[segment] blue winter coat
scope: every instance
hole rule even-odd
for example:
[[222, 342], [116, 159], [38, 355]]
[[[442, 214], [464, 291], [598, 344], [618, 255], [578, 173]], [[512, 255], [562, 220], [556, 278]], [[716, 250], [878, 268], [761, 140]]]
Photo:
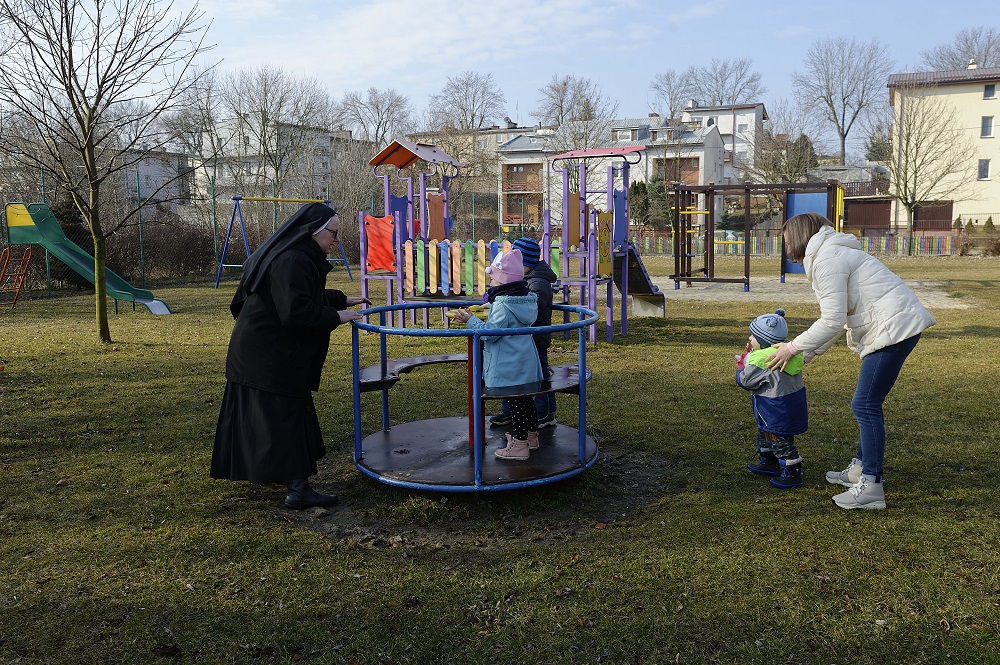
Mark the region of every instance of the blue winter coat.
[[[541, 381], [543, 377], [537, 351], [531, 335], [506, 335], [502, 336], [484, 336], [484, 355], [483, 378], [488, 389]], [[466, 323], [468, 328], [487, 330], [531, 327], [537, 316], [537, 298], [533, 293], [525, 295], [497, 296], [490, 306], [486, 322], [474, 316]]]
[[782, 436], [792, 436], [806, 432], [808, 425], [808, 414], [805, 388], [802, 376], [804, 363], [802, 354], [798, 354], [790, 360], [784, 371], [767, 369], [767, 361], [776, 350], [773, 346], [750, 352], [746, 358], [744, 369], [736, 371], [736, 381], [739, 386], [751, 392], [753, 410], [759, 429], [764, 432]]

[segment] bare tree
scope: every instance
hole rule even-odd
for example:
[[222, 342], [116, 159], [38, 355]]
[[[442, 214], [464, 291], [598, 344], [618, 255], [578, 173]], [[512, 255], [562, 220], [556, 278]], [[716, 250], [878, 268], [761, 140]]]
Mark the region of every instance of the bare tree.
[[952, 43], [935, 47], [921, 53], [923, 64], [929, 71], [943, 71], [965, 69], [972, 60], [980, 67], [1000, 67], [1000, 30], [981, 26], [962, 30], [958, 33]]
[[[219, 162], [225, 147], [221, 131], [224, 112], [221, 85], [216, 70], [212, 69], [200, 74], [196, 83], [188, 88], [180, 98], [177, 110], [165, 114], [161, 120], [164, 129], [175, 137], [175, 143], [184, 154], [192, 156], [192, 167], [200, 170], [207, 181], [213, 184], [218, 180]], [[193, 208], [203, 223], [209, 223], [211, 210], [211, 200], [204, 206], [201, 197], [192, 197]]]
[[755, 159], [744, 168], [754, 183], [786, 183], [807, 182], [807, 171], [819, 163], [812, 137], [817, 135], [818, 129], [814, 116], [793, 102], [781, 97], [771, 102], [767, 127], [759, 134], [754, 134], [751, 146]]
[[914, 221], [921, 207], [941, 201], [961, 199], [969, 195], [976, 177], [974, 160], [970, 157], [976, 154], [973, 142], [961, 129], [954, 126], [955, 108], [942, 96], [936, 95], [934, 86], [892, 88], [893, 124], [889, 131], [889, 144], [880, 151], [888, 157], [891, 191], [907, 211], [906, 225], [912, 251]]
[[604, 117], [613, 117], [617, 112], [618, 104], [606, 96], [600, 87], [588, 78], [571, 75], [561, 76], [554, 74], [549, 83], [539, 89], [540, 98], [538, 102], [539, 108], [532, 113], [542, 124], [558, 126], [571, 121], [589, 121]]
[[856, 121], [868, 113], [883, 93], [887, 78], [893, 66], [888, 49], [876, 39], [866, 42], [841, 37], [818, 41], [812, 45], [806, 56], [804, 72], [793, 74], [792, 79], [800, 95], [799, 102], [805, 106], [815, 105], [819, 114], [834, 128], [839, 139], [840, 164], [845, 164], [846, 141]]
[[[202, 15], [197, 6], [171, 19], [172, 7], [154, 0], [93, 0], [85, 4], [76, 0], [0, 0], [0, 106], [6, 114], [0, 130], [0, 147], [28, 166], [50, 166], [87, 222], [94, 243], [96, 318], [99, 341], [111, 343], [107, 312], [106, 239], [118, 227], [102, 214], [102, 184], [132, 168], [146, 151], [164, 148], [174, 137], [168, 132], [157, 132], [157, 120], [176, 105], [186, 90], [198, 79], [191, 63], [204, 52]], [[142, 142], [146, 150], [134, 149]]]
[[413, 108], [409, 98], [393, 89], [381, 90], [371, 86], [364, 95], [355, 91], [347, 92], [336, 105], [334, 115], [335, 122], [351, 130], [357, 139], [370, 142], [384, 148], [390, 141], [403, 136], [414, 128]]
[[328, 150], [332, 106], [330, 98], [318, 81], [307, 77], [298, 77], [272, 65], [263, 65], [253, 69], [242, 70], [228, 77], [224, 85], [224, 106], [229, 117], [223, 134], [227, 143], [225, 163], [233, 179], [233, 185], [245, 194], [268, 196], [277, 193], [315, 195], [315, 192], [286, 192], [286, 188], [297, 190], [311, 189], [311, 180], [318, 151]]
[[766, 91], [760, 73], [753, 71], [752, 59], [721, 60], [713, 58], [709, 66], [693, 67], [681, 75], [691, 82], [691, 88], [699, 102], [709, 106], [742, 104], [757, 101]]
[[441, 92], [430, 97], [428, 112], [431, 125], [430, 129], [440, 129], [448, 127], [465, 130], [478, 129], [489, 126], [493, 120], [498, 120], [504, 116], [506, 100], [504, 94], [494, 81], [492, 73], [485, 74], [471, 71], [467, 71], [455, 77], [447, 77], [447, 81]]
[[570, 75], [562, 76], [554, 75], [549, 83], [539, 90], [539, 107], [533, 114], [542, 124], [555, 126], [555, 131], [548, 139], [549, 148], [557, 152], [590, 148], [609, 144], [613, 122], [618, 111], [618, 103], [607, 96], [598, 85], [587, 78]]
[[656, 75], [650, 85], [650, 90], [653, 94], [653, 100], [650, 105], [652, 110], [671, 120], [679, 117], [686, 103], [693, 93], [693, 82], [690, 77], [692, 70], [688, 70], [682, 73], [677, 73], [673, 68]]

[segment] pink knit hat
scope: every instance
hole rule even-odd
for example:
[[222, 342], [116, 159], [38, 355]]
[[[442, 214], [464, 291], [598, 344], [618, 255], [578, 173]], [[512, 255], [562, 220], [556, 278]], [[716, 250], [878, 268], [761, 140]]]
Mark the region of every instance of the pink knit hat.
[[491, 265], [486, 269], [486, 273], [499, 283], [504, 284], [524, 279], [524, 271], [522, 255], [519, 249], [513, 249], [508, 252], [498, 254], [494, 259]]

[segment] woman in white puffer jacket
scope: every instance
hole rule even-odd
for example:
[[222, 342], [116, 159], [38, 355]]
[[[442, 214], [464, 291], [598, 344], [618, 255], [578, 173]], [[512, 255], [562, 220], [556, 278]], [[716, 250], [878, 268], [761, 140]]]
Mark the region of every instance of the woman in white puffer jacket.
[[829, 483], [847, 486], [848, 490], [832, 498], [842, 508], [882, 509], [886, 507], [882, 478], [885, 443], [885, 431], [882, 404], [893, 386], [907, 357], [916, 345], [923, 330], [934, 324], [935, 320], [909, 287], [877, 259], [861, 250], [860, 242], [853, 235], [836, 232], [830, 221], [817, 213], [804, 213], [790, 218], [783, 226], [783, 237], [787, 255], [791, 260], [803, 263], [820, 306], [820, 318], [789, 343], [781, 343], [769, 362], [769, 368], [782, 367], [801, 350], [807, 362], [828, 350], [846, 331], [848, 346], [863, 359], [851, 407], [860, 429], [857, 455], [844, 471], [832, 471], [825, 474]]

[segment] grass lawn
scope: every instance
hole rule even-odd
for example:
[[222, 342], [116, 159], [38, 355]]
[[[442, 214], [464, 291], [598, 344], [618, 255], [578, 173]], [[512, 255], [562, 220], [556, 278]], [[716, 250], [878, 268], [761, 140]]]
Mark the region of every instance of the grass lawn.
[[[329, 447], [315, 484], [341, 493], [341, 504], [331, 510], [289, 511], [282, 508], [283, 488], [210, 480], [208, 470], [231, 322], [227, 306], [236, 282], [165, 285], [153, 289], [176, 313], [159, 317], [124, 306], [111, 320], [113, 346], [95, 343], [92, 295], [74, 292], [23, 300], [0, 320], [0, 663], [973, 663], [1000, 662], [1000, 483], [997, 348], [1000, 337], [1000, 259], [944, 257], [886, 261], [904, 278], [941, 281], [948, 292], [973, 308], [933, 310], [939, 323], [924, 335], [887, 402], [887, 511], [842, 511], [829, 500], [839, 489], [823, 480], [825, 470], [843, 468], [855, 452], [856, 430], [849, 405], [860, 361], [842, 343], [807, 368], [811, 429], [796, 440], [805, 460], [805, 487], [781, 492], [743, 469], [753, 453], [755, 427], [747, 394], [734, 385], [734, 356], [744, 344], [749, 320], [783, 302], [668, 300], [666, 319], [630, 319], [629, 335], [589, 348], [588, 429], [602, 449], [596, 466], [572, 480], [532, 490], [477, 496], [408, 492], [365, 479], [353, 466], [349, 330], [336, 331], [316, 402]], [[393, 389], [394, 415], [401, 421], [464, 413], [465, 367], [418, 368]], [[799, 333], [819, 312], [813, 304], [794, 307], [789, 329]], [[361, 290], [336, 269], [330, 281], [354, 295]], [[570, 362], [575, 349], [558, 341], [553, 362]], [[673, 262], [653, 257], [649, 271], [666, 276]], [[573, 419], [572, 398], [560, 396], [560, 420]], [[754, 271], [777, 273], [774, 260], [754, 262]], [[417, 351], [442, 352], [432, 341], [420, 341]]]

